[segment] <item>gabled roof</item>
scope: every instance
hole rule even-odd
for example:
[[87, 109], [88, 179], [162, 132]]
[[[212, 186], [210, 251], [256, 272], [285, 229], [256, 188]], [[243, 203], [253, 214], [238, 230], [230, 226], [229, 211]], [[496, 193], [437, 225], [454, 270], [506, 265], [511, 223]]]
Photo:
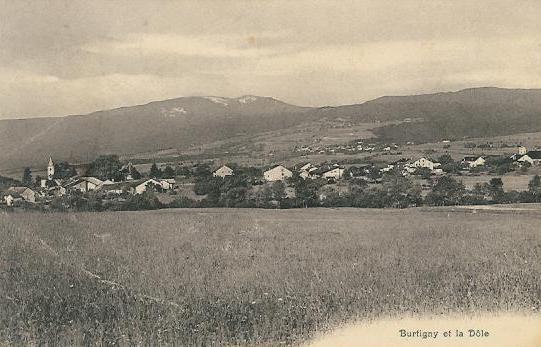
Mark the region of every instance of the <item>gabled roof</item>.
[[275, 171], [273, 170], [279, 169], [281, 168], [290, 172], [291, 172], [291, 171], [282, 165], [277, 165], [265, 171], [266, 172]]
[[87, 182], [95, 185], [98, 186], [102, 185], [103, 181], [100, 180], [100, 179], [93, 177], [79, 177], [65, 185], [67, 186], [66, 187], [75, 185], [83, 182]]
[[145, 185], [150, 182], [151, 182], [157, 185], [161, 185], [159, 180], [152, 178], [148, 178], [150, 179], [145, 179], [134, 182], [133, 181], [134, 186], [139, 186], [144, 184]]
[[541, 159], [541, 150], [535, 150], [533, 151], [529, 151], [525, 154], [527, 155], [532, 159]]
[[485, 158], [482, 156], [465, 156], [463, 159], [463, 161], [475, 161], [480, 158], [483, 159]]
[[313, 167], [315, 167], [310, 163], [309, 162], [304, 164], [298, 169], [301, 171], [311, 169]]
[[27, 190], [29, 190], [33, 191], [33, 190], [27, 187], [23, 186], [13, 186], [15, 187], [10, 187], [8, 190], [9, 193], [14, 193], [21, 194], [25, 192]]
[[222, 166], [215, 170], [214, 172], [216, 172], [223, 169], [227, 169], [232, 171], [234, 170], [226, 165], [222, 165]]

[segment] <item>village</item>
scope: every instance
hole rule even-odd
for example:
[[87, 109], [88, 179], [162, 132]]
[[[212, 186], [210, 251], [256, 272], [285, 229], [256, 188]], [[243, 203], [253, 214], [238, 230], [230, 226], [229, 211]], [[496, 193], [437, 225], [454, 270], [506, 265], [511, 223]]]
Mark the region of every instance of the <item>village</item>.
[[[279, 163], [268, 167], [242, 167], [235, 164], [216, 165], [212, 162], [197, 162], [190, 165], [171, 163], [161, 167], [154, 163], [148, 172], [140, 173], [132, 162], [122, 163], [116, 155], [101, 156], [91, 163], [84, 165], [72, 165], [66, 162], [55, 163], [50, 156], [46, 169], [46, 176], [33, 179], [30, 169], [25, 169], [21, 184], [5, 187], [0, 194], [3, 208], [15, 208], [53, 210], [97, 210], [150, 209], [168, 207], [249, 207], [282, 208], [328, 206], [383, 207], [406, 207], [423, 205], [447, 205], [522, 202], [533, 202], [539, 199], [538, 175], [532, 178], [527, 191], [504, 191], [503, 182], [497, 175], [539, 167], [541, 160], [541, 150], [530, 150], [520, 145], [512, 155], [469, 155], [456, 162], [447, 153], [437, 157], [404, 158], [388, 163], [368, 163], [355, 165], [337, 162], [316, 163], [302, 162], [288, 167]], [[494, 177], [487, 183], [467, 187], [461, 182], [465, 178], [480, 175]], [[391, 146], [381, 146], [383, 151], [391, 150]], [[372, 144], [365, 148], [372, 150], [376, 145]]]

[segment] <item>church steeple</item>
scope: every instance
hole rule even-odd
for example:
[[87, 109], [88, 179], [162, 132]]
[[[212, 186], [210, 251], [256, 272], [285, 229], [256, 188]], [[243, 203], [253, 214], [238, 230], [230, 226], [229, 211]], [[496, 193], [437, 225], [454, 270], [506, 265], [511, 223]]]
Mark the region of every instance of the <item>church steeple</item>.
[[50, 156], [47, 169], [47, 178], [48, 180], [52, 180], [54, 176], [55, 171], [54, 166], [54, 164], [51, 156]]

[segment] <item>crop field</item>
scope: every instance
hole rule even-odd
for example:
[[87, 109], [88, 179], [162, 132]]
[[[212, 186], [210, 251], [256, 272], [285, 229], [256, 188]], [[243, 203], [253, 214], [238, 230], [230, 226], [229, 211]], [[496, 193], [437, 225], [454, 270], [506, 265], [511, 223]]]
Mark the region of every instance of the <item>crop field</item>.
[[497, 312], [539, 314], [541, 303], [541, 207], [530, 204], [530, 209], [474, 210], [470, 209], [426, 208], [400, 210], [338, 209], [257, 210], [253, 209], [178, 209], [138, 212], [44, 214], [25, 212], [0, 215], [0, 344], [113, 345], [256, 345], [298, 344], [342, 324], [406, 315], [492, 313]]

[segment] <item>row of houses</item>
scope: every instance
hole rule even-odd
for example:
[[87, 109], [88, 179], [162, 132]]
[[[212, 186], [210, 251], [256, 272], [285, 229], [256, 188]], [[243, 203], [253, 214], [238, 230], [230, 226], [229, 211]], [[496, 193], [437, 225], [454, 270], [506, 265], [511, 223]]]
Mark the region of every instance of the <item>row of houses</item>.
[[394, 150], [398, 150], [399, 146], [394, 143], [390, 144], [380, 143], [365, 143], [362, 141], [358, 140], [344, 144], [335, 144], [323, 146], [318, 146], [304, 145], [299, 147], [295, 147], [295, 151], [301, 153], [309, 154], [342, 153], [347, 153], [351, 154], [355, 153], [366, 152], [380, 151], [387, 152]]
[[517, 162], [522, 164], [527, 163], [531, 165], [540, 165], [541, 163], [541, 150], [538, 150], [526, 151], [525, 147], [520, 147], [519, 152], [511, 156], [511, 159]]
[[[330, 178], [338, 179], [342, 178], [344, 172], [344, 168], [340, 167], [336, 164], [332, 166], [316, 167], [309, 162], [298, 169], [299, 176], [304, 179], [313, 179], [322, 177], [323, 178], [332, 179]], [[284, 166], [282, 165], [278, 165], [263, 172], [263, 177], [265, 181], [269, 182], [282, 181], [293, 176], [293, 172]], [[213, 172], [213, 176], [223, 178], [234, 175], [234, 170], [225, 165]]]
[[159, 179], [151, 178], [136, 180], [117, 182], [107, 180], [103, 181], [95, 177], [73, 177], [65, 181], [59, 180], [51, 180], [55, 183], [48, 183], [45, 187], [41, 187], [36, 189], [24, 186], [18, 186], [10, 187], [3, 195], [3, 202], [8, 206], [13, 206], [21, 202], [31, 203], [46, 202], [53, 198], [76, 192], [85, 193], [94, 191], [98, 191], [107, 194], [114, 194], [119, 195], [125, 193], [135, 195], [144, 193], [149, 189], [156, 191], [166, 191], [174, 189], [176, 184], [175, 179]]
[[[509, 157], [510, 159], [520, 165], [527, 163], [530, 165], [541, 165], [541, 150], [535, 150], [529, 151], [524, 147], [520, 146], [518, 152]], [[466, 156], [461, 162], [471, 168], [473, 168], [485, 165], [486, 163], [487, 156]]]

